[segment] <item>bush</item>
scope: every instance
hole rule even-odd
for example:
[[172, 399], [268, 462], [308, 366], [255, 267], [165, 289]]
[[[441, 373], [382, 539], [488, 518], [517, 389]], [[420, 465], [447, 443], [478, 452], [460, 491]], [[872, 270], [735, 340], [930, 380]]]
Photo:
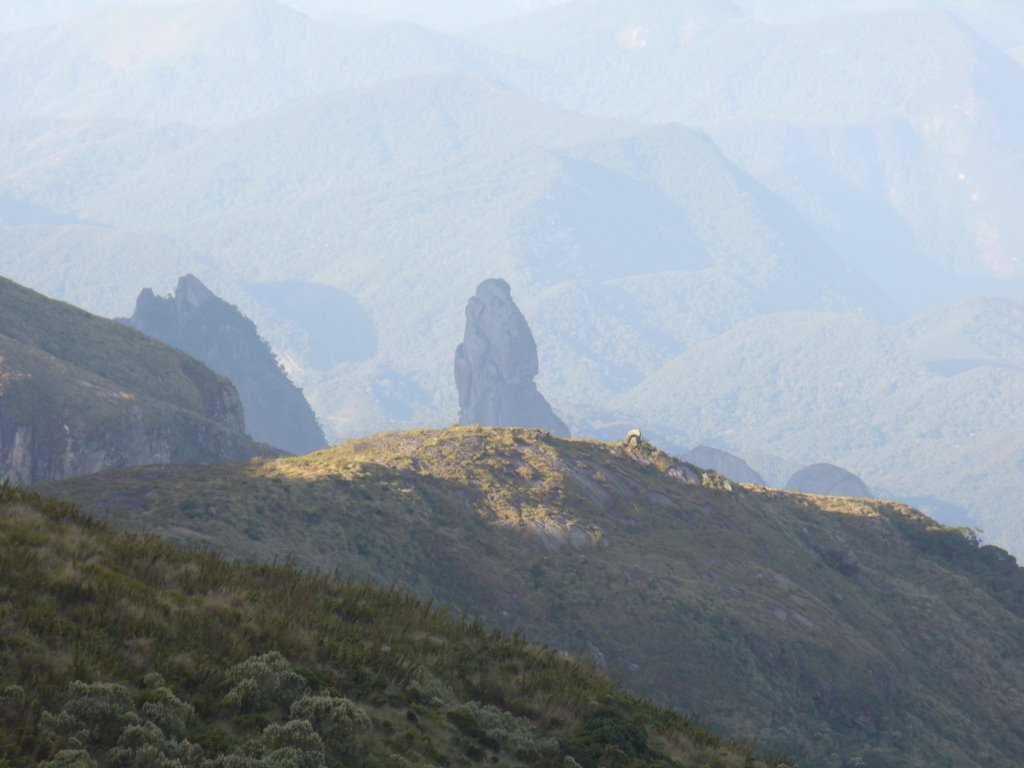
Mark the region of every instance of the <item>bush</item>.
[[528, 720], [514, 715], [493, 705], [486, 705], [475, 702], [467, 702], [454, 708], [447, 713], [448, 719], [466, 735], [489, 747], [502, 750], [521, 758], [534, 759], [553, 753], [557, 748], [557, 743], [554, 739], [542, 737], [534, 725]]
[[115, 748], [108, 753], [104, 760], [104, 765], [113, 768], [189, 768], [193, 766], [197, 768], [201, 765], [202, 750], [186, 741], [170, 740], [157, 725], [148, 721], [141, 725], [131, 725], [124, 729]]
[[266, 751], [264, 765], [284, 768], [325, 768], [324, 743], [308, 720], [291, 720], [283, 724], [273, 723], [264, 730], [263, 740]]
[[62, 749], [49, 761], [40, 764], [40, 768], [97, 768], [97, 764], [87, 751], [79, 749]]
[[287, 707], [304, 692], [306, 685], [305, 680], [293, 670], [288, 661], [279, 652], [273, 651], [268, 653], [252, 657], [230, 668], [225, 675], [232, 687], [224, 699], [224, 704], [243, 712], [265, 711], [276, 704]]
[[295, 720], [308, 721], [325, 742], [332, 745], [341, 745], [349, 741], [355, 736], [370, 729], [371, 723], [370, 718], [363, 709], [347, 698], [324, 695], [307, 695], [293, 702], [289, 715]]
[[184, 736], [188, 722], [195, 716], [193, 707], [180, 699], [167, 687], [162, 676], [156, 673], [150, 673], [144, 678], [145, 688], [141, 710], [142, 716], [160, 728], [165, 734], [179, 738]]
[[592, 768], [599, 765], [616, 765], [620, 763], [619, 752], [626, 759], [648, 758], [653, 756], [647, 744], [647, 733], [637, 717], [624, 718], [616, 714], [606, 713], [590, 716], [582, 725], [569, 744], [571, 755], [585, 768]]
[[69, 697], [60, 712], [55, 716], [48, 712], [43, 714], [40, 724], [40, 733], [44, 744], [62, 751], [91, 748], [109, 749], [115, 746], [122, 732], [127, 726], [139, 724], [139, 718], [129, 691], [123, 685], [112, 683], [87, 683], [80, 681], [74, 681], [69, 684]]

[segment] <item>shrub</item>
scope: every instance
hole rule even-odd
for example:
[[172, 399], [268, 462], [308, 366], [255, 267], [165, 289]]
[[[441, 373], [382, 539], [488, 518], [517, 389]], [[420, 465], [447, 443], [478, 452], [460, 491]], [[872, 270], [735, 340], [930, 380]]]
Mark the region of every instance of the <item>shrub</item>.
[[230, 668], [226, 674], [227, 681], [232, 685], [223, 702], [231, 707], [244, 712], [263, 711], [276, 704], [286, 707], [304, 692], [306, 685], [304, 679], [294, 671], [287, 660], [279, 652], [273, 651], [265, 654], [254, 656]]
[[40, 768], [97, 768], [97, 764], [87, 751], [79, 749], [62, 749], [49, 761], [40, 763]]
[[283, 724], [273, 723], [263, 731], [263, 740], [266, 751], [265, 758], [265, 765], [283, 768], [324, 768], [325, 762], [323, 741], [308, 720], [292, 720]]
[[636, 717], [624, 718], [616, 714], [606, 713], [590, 716], [581, 726], [578, 732], [571, 740], [569, 745], [572, 756], [586, 768], [599, 765], [619, 764], [618, 752], [626, 758], [646, 758], [651, 756], [647, 741], [647, 735], [643, 726]]
[[180, 699], [167, 687], [162, 676], [156, 673], [150, 673], [144, 678], [145, 688], [141, 710], [142, 716], [156, 725], [166, 734], [179, 738], [183, 737], [188, 723], [195, 715], [193, 707]]
[[127, 688], [122, 685], [113, 683], [87, 683], [80, 681], [74, 681], [69, 684], [69, 697], [60, 712], [55, 716], [48, 712], [43, 714], [40, 724], [40, 734], [44, 743], [58, 749], [113, 748], [125, 727], [140, 723], [134, 703]]
[[448, 719], [466, 735], [474, 738], [486, 746], [505, 751], [521, 758], [533, 759], [550, 754], [556, 750], [558, 745], [554, 739], [542, 737], [532, 722], [492, 705], [486, 705], [475, 702], [467, 702], [454, 708], [447, 713]]
[[295, 720], [309, 721], [314, 729], [327, 743], [340, 745], [348, 741], [354, 736], [370, 729], [371, 723], [370, 718], [363, 709], [347, 698], [324, 695], [307, 695], [293, 702], [289, 715]]
[[158, 726], [150, 720], [141, 725], [132, 725], [125, 728], [118, 740], [118, 745], [105, 756], [104, 765], [114, 768], [197, 768], [201, 765], [202, 750], [186, 741], [179, 741], [168, 738]]

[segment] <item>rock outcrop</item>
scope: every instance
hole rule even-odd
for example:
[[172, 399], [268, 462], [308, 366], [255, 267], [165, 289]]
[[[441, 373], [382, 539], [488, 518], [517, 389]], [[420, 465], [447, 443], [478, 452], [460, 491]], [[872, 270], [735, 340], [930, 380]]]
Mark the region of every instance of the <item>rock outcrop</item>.
[[680, 457], [685, 461], [706, 469], [711, 469], [731, 480], [737, 482], [765, 485], [764, 479], [741, 458], [723, 450], [704, 445], [700, 445], [688, 451]]
[[180, 278], [173, 297], [158, 297], [148, 287], [139, 294], [133, 316], [125, 322], [137, 330], [192, 355], [231, 381], [237, 389], [245, 411], [249, 434], [258, 440], [296, 454], [303, 454], [326, 447], [326, 440], [313, 412], [300, 389], [289, 380], [267, 343], [260, 337], [254, 324], [235, 307], [216, 296], [192, 274]]
[[534, 379], [539, 370], [536, 344], [525, 318], [513, 301], [508, 283], [500, 279], [488, 279], [481, 283], [467, 304], [465, 335], [455, 354], [454, 370], [459, 399], [461, 424], [478, 424], [486, 426], [517, 426], [544, 429], [558, 436], [569, 437], [568, 427], [555, 414], [536, 386]]
[[858, 477], [852, 473], [840, 467], [826, 463], [818, 463], [806, 467], [793, 474], [787, 482], [786, 489], [822, 495], [867, 498], [874, 498], [866, 484]]
[[278, 453], [269, 447], [256, 444], [245, 432], [244, 414], [239, 397], [231, 383], [193, 358], [122, 325], [48, 298], [0, 277], [0, 479], [22, 484], [72, 477], [111, 468], [143, 464], [231, 462]]

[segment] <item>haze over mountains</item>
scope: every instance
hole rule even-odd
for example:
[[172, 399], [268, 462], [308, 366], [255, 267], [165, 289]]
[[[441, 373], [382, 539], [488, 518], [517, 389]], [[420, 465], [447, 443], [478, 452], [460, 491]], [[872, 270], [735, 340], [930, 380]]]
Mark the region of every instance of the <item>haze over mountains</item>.
[[996, 3], [599, 2], [481, 4], [439, 3], [425, 19], [422, 4], [241, 0], [100, 7], [97, 2], [12, 2], [0, 22], [0, 273], [108, 317], [127, 315], [143, 286], [165, 294], [189, 271], [255, 321], [313, 405], [332, 441], [385, 428], [450, 424], [459, 410], [449, 363], [462, 332], [461, 306], [482, 279], [507, 279], [538, 340], [541, 389], [575, 434], [613, 435], [638, 424], [681, 452], [701, 442], [736, 453], [774, 484], [807, 463], [835, 462], [858, 474], [875, 493], [934, 500], [934, 509], [985, 529], [987, 539], [1024, 551], [1013, 488], [1024, 479], [1019, 462], [1024, 430], [1014, 410], [1024, 381], [1022, 344], [1024, 131], [1021, 11]]

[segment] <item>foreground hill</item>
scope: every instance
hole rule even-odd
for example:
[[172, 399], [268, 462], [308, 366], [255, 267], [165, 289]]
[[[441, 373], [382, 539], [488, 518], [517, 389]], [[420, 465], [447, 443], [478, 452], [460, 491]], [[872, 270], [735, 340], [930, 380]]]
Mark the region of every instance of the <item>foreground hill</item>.
[[29, 483], [98, 471], [107, 467], [170, 462], [239, 461], [261, 453], [279, 453], [256, 443], [245, 434], [242, 404], [230, 383], [194, 359], [129, 328], [55, 301], [0, 277], [0, 478]]
[[1024, 759], [1024, 740], [1016, 726], [1024, 715], [1024, 578], [1012, 558], [901, 505], [874, 500], [827, 498], [732, 484], [652, 449], [559, 439], [531, 430], [467, 428], [384, 434], [302, 457], [231, 466], [138, 468], [49, 486], [48, 492], [74, 499], [122, 527], [150, 530], [173, 540], [253, 560], [292, 559], [296, 564], [394, 584], [483, 616], [494, 626], [523, 629], [529, 637], [572, 652], [584, 652], [632, 688], [769, 749], [785, 750], [816, 766], [1016, 766]]
[[500, 766], [782, 766], [724, 742], [680, 716], [627, 696], [597, 672], [550, 650], [528, 645], [520, 637], [496, 634], [403, 594], [302, 573], [291, 566], [240, 566], [211, 553], [188, 553], [152, 538], [118, 534], [65, 505], [14, 489], [0, 484], [0, 632], [0, 761], [3, 765], [302, 766], [465, 766], [482, 762]]

